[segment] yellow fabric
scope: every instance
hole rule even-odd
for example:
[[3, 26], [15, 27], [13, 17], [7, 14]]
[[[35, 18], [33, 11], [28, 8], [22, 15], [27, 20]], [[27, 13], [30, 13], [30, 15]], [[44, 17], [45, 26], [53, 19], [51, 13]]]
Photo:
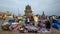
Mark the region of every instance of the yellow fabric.
[[34, 16], [34, 21], [37, 22], [38, 22], [38, 17]]

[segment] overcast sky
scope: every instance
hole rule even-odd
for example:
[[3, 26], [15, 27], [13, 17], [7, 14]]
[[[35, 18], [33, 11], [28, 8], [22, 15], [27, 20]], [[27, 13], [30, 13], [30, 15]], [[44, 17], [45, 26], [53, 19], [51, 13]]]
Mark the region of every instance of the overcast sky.
[[0, 11], [11, 11], [9, 12], [16, 14], [14, 15], [18, 15], [18, 9], [19, 7], [19, 12], [20, 14], [24, 14], [25, 6], [29, 4], [31, 7], [33, 11], [34, 9], [34, 14], [40, 14], [41, 15], [43, 11], [44, 11], [46, 15], [59, 15], [60, 13], [60, 0], [0, 0]]

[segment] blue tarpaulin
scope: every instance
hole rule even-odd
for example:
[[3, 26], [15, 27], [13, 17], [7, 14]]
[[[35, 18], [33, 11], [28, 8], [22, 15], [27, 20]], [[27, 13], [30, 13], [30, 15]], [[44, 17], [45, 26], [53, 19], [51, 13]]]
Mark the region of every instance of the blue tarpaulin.
[[60, 22], [60, 19], [56, 20], [59, 22]]
[[15, 22], [15, 20], [13, 19], [9, 19], [8, 22], [11, 23]]
[[59, 23], [56, 23], [52, 24], [53, 29], [54, 28], [58, 28], [59, 29], [60, 28], [60, 24]]

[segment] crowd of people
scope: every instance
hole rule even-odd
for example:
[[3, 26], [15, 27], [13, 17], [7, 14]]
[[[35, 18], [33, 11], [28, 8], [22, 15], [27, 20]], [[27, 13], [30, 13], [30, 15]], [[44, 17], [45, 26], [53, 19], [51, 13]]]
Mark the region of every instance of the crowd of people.
[[8, 21], [4, 24], [3, 22], [2, 26], [2, 30], [4, 30], [14, 31], [27, 32], [51, 32], [52, 31], [51, 26], [51, 19], [49, 17], [45, 17], [43, 18], [36, 15], [36, 16], [27, 17], [25, 16], [21, 16], [20, 18], [16, 17], [14, 18], [14, 22], [10, 23]]

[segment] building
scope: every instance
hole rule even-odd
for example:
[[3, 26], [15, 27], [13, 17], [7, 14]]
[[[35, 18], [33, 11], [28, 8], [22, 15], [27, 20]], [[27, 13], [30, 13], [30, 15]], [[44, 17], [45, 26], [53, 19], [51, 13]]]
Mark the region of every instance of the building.
[[6, 12], [0, 12], [0, 19], [10, 18], [14, 18], [13, 17], [8, 11]]
[[31, 9], [31, 6], [27, 5], [25, 9], [25, 16], [28, 17], [33, 15], [32, 11], [33, 12]]
[[44, 10], [41, 17], [44, 18], [45, 18], [45, 17]]

